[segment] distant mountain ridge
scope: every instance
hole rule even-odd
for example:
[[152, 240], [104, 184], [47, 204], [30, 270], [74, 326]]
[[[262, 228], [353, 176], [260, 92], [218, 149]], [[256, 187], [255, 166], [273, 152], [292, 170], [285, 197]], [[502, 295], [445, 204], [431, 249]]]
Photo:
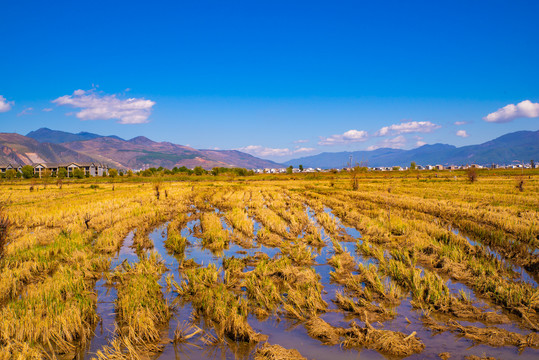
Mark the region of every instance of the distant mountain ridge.
[[271, 168], [279, 168], [283, 166], [272, 161], [257, 158], [249, 154], [234, 150], [199, 150], [186, 146], [165, 142], [155, 142], [143, 136], [139, 136], [129, 140], [125, 140], [117, 136], [106, 136], [85, 132], [76, 134], [44, 128], [29, 133], [25, 136], [17, 134], [0, 133], [0, 163], [9, 163], [30, 164], [40, 162], [100, 162], [116, 168], [126, 168], [137, 169], [149, 167], [161, 167], [169, 168], [185, 166], [191, 168], [198, 166], [208, 169], [215, 167]]
[[539, 162], [539, 131], [520, 131], [507, 134], [482, 144], [458, 147], [452, 145], [442, 144], [424, 145], [415, 149], [407, 150], [384, 148], [371, 151], [338, 152], [334, 153], [326, 152], [316, 155], [295, 159], [285, 162], [285, 165], [326, 168], [339, 168], [347, 166], [351, 155], [354, 163], [363, 163], [370, 167], [407, 166], [413, 161], [420, 165], [459, 165], [470, 164], [489, 165], [493, 163], [500, 164], [509, 164], [515, 160], [528, 162], [532, 159]]
[[[67, 142], [80, 141], [90, 140], [97, 138], [104, 137], [104, 136], [92, 133], [86, 132], [80, 132], [76, 134], [71, 133], [62, 131], [54, 130], [47, 128], [41, 128], [34, 131], [29, 132], [26, 136], [34, 139], [42, 143], [48, 143], [59, 144]], [[107, 137], [123, 140], [122, 138], [112, 135]]]

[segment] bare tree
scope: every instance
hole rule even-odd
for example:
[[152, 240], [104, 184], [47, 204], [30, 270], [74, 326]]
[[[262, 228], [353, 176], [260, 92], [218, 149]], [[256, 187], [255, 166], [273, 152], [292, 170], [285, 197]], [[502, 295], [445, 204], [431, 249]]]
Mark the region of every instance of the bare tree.
[[469, 181], [472, 183], [476, 181], [477, 181], [477, 172], [475, 168], [473, 167], [469, 167], [466, 171], [467, 176]]

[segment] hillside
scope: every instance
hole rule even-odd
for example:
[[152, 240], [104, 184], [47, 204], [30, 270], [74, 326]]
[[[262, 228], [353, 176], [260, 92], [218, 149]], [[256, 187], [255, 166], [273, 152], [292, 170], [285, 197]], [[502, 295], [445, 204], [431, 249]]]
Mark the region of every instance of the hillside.
[[198, 166], [208, 169], [215, 167], [242, 167], [246, 168], [267, 167], [282, 167], [271, 161], [259, 159], [248, 154], [231, 150], [199, 150], [189, 147], [168, 142], [155, 142], [143, 136], [140, 136], [127, 141], [109, 137], [102, 137], [84, 141], [71, 142], [62, 144], [68, 148], [86, 155], [106, 161], [115, 163], [119, 167], [133, 168], [154, 167], [161, 167], [169, 168], [185, 166], [191, 168]]
[[28, 164], [39, 162], [85, 162], [96, 161], [91, 157], [77, 152], [58, 144], [46, 143], [41, 143], [33, 139], [14, 133], [0, 133], [0, 162], [5, 164], [9, 163]]
[[124, 140], [116, 136], [105, 136], [84, 132], [76, 134], [43, 128], [32, 132], [26, 136], [15, 134], [0, 134], [1, 163], [14, 162], [25, 164], [40, 162], [98, 161], [114, 167], [138, 169], [146, 167], [161, 167], [169, 168], [185, 166], [191, 168], [198, 166], [208, 169], [215, 167], [272, 168], [283, 166], [271, 161], [260, 159], [245, 153], [233, 150], [199, 150], [186, 146], [165, 142], [155, 142], [143, 136], [139, 136], [129, 140]]
[[420, 165], [434, 164], [451, 165], [475, 164], [488, 165], [493, 163], [502, 164], [509, 164], [515, 160], [522, 161], [539, 160], [539, 131], [519, 131], [502, 136], [482, 144], [460, 147], [444, 144], [425, 145], [411, 150], [390, 149], [386, 148], [369, 151], [342, 152], [330, 153], [326, 152], [316, 155], [286, 161], [285, 165], [326, 168], [340, 168], [348, 165], [351, 155], [354, 163], [362, 163], [371, 167], [384, 166], [408, 166], [413, 161]]

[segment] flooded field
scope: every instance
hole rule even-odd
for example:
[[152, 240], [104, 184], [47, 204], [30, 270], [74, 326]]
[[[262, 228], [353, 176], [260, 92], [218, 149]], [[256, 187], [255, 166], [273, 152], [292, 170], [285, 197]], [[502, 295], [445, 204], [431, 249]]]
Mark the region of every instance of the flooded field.
[[0, 261], [0, 359], [19, 358], [100, 359], [396, 359], [440, 359], [490, 356], [503, 359], [539, 359], [539, 213], [539, 179], [529, 179], [526, 193], [514, 189], [514, 178], [488, 178], [472, 185], [462, 180], [420, 181], [414, 178], [366, 179], [353, 191], [347, 180], [245, 181], [138, 183], [51, 186], [33, 191], [19, 184], [2, 187], [3, 213], [10, 219], [9, 242]]

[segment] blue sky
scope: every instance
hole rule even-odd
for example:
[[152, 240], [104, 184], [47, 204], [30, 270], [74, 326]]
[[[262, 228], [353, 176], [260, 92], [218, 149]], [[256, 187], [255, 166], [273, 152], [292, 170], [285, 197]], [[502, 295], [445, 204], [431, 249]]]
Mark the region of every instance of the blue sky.
[[3, 2], [0, 13], [0, 131], [25, 134], [42, 126], [72, 132], [86, 131], [130, 138], [141, 134], [157, 141], [168, 141], [200, 148], [241, 149], [262, 157], [280, 161], [326, 151], [359, 150], [381, 147], [413, 148], [424, 143], [477, 144], [516, 130], [539, 130], [539, 50], [538, 1], [490, 1], [188, 1], [155, 2], [129, 1], [25, 1]]

